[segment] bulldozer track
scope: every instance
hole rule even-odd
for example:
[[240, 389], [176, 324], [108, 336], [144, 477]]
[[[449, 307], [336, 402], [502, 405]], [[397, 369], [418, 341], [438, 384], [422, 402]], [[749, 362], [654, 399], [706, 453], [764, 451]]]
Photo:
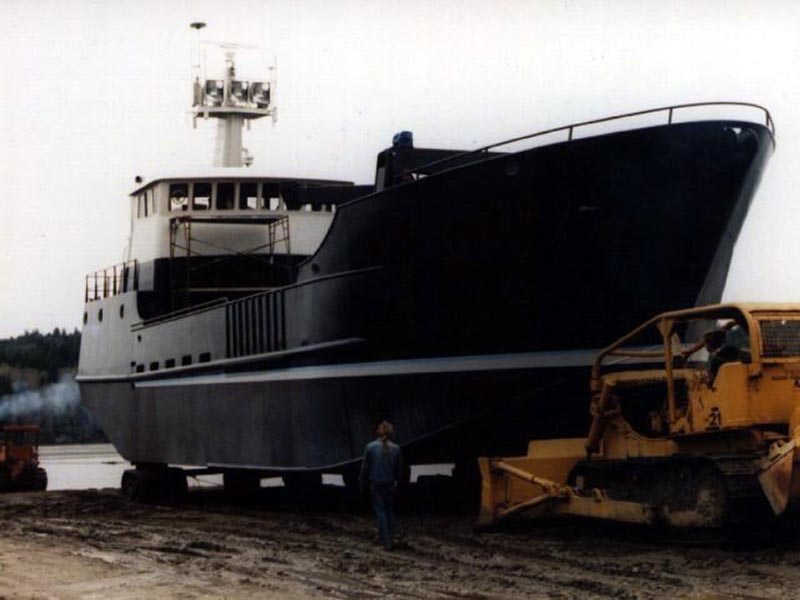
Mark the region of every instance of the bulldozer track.
[[755, 454], [724, 454], [698, 457], [692, 456], [680, 456], [657, 458], [633, 459], [622, 461], [599, 461], [585, 460], [578, 463], [570, 477], [570, 484], [578, 485], [583, 476], [583, 489], [601, 488], [613, 499], [639, 502], [663, 508], [671, 503], [681, 506], [681, 498], [692, 498], [700, 494], [694, 484], [705, 482], [716, 472], [719, 477], [719, 489], [724, 489], [724, 506], [720, 509], [724, 516], [723, 529], [733, 530], [752, 521], [756, 516], [759, 520], [770, 516], [769, 508], [757, 478], [759, 457]]

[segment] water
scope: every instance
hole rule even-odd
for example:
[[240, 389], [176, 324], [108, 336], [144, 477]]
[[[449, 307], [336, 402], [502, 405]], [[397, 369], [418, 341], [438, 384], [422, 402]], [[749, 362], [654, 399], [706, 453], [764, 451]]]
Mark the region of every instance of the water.
[[[87, 444], [76, 445], [40, 446], [40, 465], [48, 471], [48, 490], [80, 490], [98, 488], [119, 488], [122, 474], [131, 465], [119, 455], [111, 444]], [[430, 475], [450, 474], [453, 465], [413, 465], [411, 475], [414, 482], [418, 476]], [[196, 478], [189, 478], [190, 487], [220, 486], [222, 482], [221, 475], [207, 475]], [[330, 485], [344, 485], [340, 475], [324, 475], [323, 482]], [[262, 487], [269, 487], [283, 485], [279, 477], [262, 480]]]
[[95, 488], [119, 488], [123, 471], [131, 466], [115, 450], [111, 444], [89, 444], [85, 445], [40, 446], [40, 465], [48, 471], [48, 490], [77, 490]]
[[[119, 455], [111, 444], [87, 444], [78, 445], [40, 446], [40, 464], [48, 472], [48, 490], [81, 490], [99, 488], [119, 488], [123, 472], [132, 466]], [[210, 475], [197, 478], [189, 478], [188, 482], [190, 487], [218, 486], [222, 484], [222, 475]], [[273, 480], [264, 480], [268, 483]]]

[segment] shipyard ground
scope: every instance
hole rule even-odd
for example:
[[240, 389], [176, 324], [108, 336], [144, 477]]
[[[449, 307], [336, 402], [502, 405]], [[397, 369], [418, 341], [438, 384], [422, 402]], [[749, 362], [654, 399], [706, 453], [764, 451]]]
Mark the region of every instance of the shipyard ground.
[[474, 513], [466, 507], [454, 505], [447, 485], [439, 481], [406, 492], [399, 515], [406, 542], [390, 553], [375, 546], [371, 516], [361, 500], [332, 485], [309, 498], [298, 497], [281, 488], [265, 489], [256, 501], [235, 504], [219, 490], [193, 490], [185, 504], [173, 507], [130, 505], [114, 490], [7, 494], [0, 496], [0, 599], [239, 598], [687, 598], [795, 598], [800, 585], [800, 542], [746, 547], [656, 539], [651, 531], [579, 522], [518, 525], [497, 533], [473, 533]]

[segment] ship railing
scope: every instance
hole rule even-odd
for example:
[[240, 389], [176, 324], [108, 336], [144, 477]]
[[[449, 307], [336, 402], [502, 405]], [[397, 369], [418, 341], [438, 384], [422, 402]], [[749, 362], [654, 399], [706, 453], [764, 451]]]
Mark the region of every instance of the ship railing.
[[[230, 359], [289, 350], [289, 340], [287, 324], [287, 300], [296, 289], [311, 285], [318, 285], [325, 282], [360, 276], [383, 270], [379, 265], [350, 271], [337, 273], [303, 281], [265, 292], [261, 292], [233, 300], [218, 298], [205, 303], [191, 306], [132, 324], [132, 330], [137, 331], [153, 326], [189, 318], [208, 311], [217, 311], [224, 312], [225, 349], [225, 358]], [[357, 338], [347, 338], [349, 343]]]
[[114, 296], [125, 292], [137, 290], [139, 285], [139, 268], [137, 260], [131, 260], [108, 267], [87, 275], [85, 279], [85, 302], [87, 303]]
[[[754, 103], [730, 101], [713, 101], [681, 104], [649, 109], [575, 123], [509, 139], [474, 150], [455, 154], [451, 156], [424, 164], [414, 169], [416, 173], [428, 173], [441, 171], [454, 166], [461, 166], [467, 162], [477, 162], [490, 158], [490, 152], [509, 145], [561, 133], [566, 138], [561, 141], [569, 142], [573, 141], [578, 130], [595, 125], [626, 120], [632, 121], [636, 118], [645, 115], [657, 115], [662, 112], [665, 120], [662, 124], [671, 125], [675, 124], [676, 112], [704, 107], [734, 107], [754, 109], [760, 114], [764, 124], [771, 133], [773, 145], [775, 144], [776, 129], [771, 115], [767, 108]], [[613, 131], [625, 131], [624, 127]], [[692, 122], [688, 120], [679, 122]]]

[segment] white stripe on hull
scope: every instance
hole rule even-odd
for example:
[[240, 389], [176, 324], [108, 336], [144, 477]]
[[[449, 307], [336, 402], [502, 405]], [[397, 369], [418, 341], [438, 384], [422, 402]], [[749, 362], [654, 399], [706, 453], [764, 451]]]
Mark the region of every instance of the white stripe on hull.
[[153, 388], [177, 386], [250, 383], [342, 378], [470, 372], [539, 368], [549, 368], [590, 366], [597, 354], [597, 350], [568, 351], [449, 357], [422, 359], [414, 359], [335, 365], [313, 366], [244, 373], [223, 373], [143, 381], [134, 383], [136, 388]]

